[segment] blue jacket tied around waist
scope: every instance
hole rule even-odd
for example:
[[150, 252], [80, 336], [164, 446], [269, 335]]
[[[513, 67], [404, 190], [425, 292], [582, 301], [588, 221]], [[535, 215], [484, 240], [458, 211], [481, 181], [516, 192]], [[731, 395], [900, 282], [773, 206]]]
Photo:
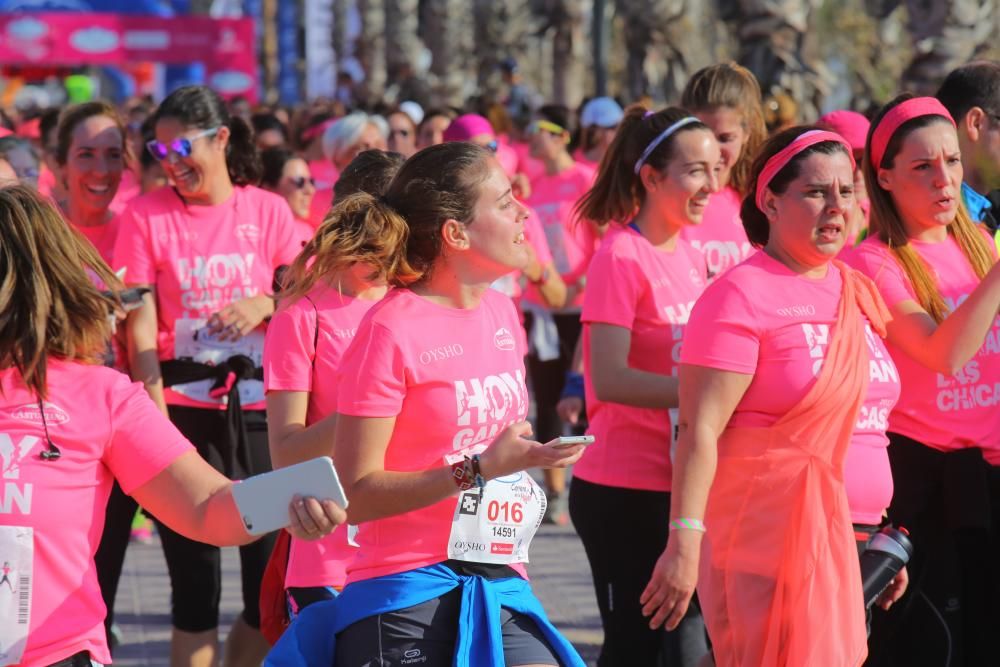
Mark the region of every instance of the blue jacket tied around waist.
[[459, 586], [463, 590], [453, 666], [504, 667], [500, 616], [501, 607], [527, 616], [537, 624], [563, 667], [585, 667], [585, 663], [572, 646], [552, 625], [527, 581], [518, 577], [488, 580], [480, 576], [462, 576], [441, 563], [407, 572], [355, 582], [347, 586], [337, 599], [311, 604], [295, 619], [269, 654], [264, 663], [267, 667], [286, 667], [297, 666], [330, 667], [334, 666], [336, 634], [353, 624], [368, 617], [411, 607], [441, 596]]

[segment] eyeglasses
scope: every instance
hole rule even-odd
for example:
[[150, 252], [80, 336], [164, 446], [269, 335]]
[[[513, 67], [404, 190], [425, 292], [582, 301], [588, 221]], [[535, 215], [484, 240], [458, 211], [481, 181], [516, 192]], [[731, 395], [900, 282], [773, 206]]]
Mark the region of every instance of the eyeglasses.
[[193, 148], [192, 145], [195, 140], [206, 137], [214, 136], [221, 128], [217, 127], [204, 130], [188, 137], [182, 137], [175, 139], [168, 144], [155, 140], [151, 140], [146, 143], [146, 147], [150, 154], [158, 161], [162, 161], [166, 159], [171, 152], [180, 157], [190, 157]]
[[289, 181], [296, 189], [300, 190], [304, 188], [307, 183], [315, 187], [316, 183], [315, 178], [308, 178], [300, 176], [298, 177], [290, 178]]

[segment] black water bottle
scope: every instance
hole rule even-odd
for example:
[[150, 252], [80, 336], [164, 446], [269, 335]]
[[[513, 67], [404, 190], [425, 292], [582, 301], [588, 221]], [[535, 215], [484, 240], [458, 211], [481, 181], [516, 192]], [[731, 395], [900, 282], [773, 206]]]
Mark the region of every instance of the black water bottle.
[[908, 562], [913, 552], [913, 546], [904, 529], [897, 529], [887, 526], [872, 536], [860, 559], [864, 601], [866, 609], [870, 608], [879, 596]]

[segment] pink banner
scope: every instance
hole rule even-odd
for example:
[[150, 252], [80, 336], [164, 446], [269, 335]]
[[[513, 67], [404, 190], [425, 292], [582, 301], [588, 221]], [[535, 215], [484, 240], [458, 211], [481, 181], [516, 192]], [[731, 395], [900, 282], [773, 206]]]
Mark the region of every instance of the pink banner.
[[257, 101], [257, 63], [253, 19], [215, 19], [201, 16], [161, 17], [98, 13], [31, 13], [0, 16], [0, 65], [117, 65], [145, 61], [175, 64], [202, 62], [206, 69], [206, 83], [225, 96], [242, 95]]

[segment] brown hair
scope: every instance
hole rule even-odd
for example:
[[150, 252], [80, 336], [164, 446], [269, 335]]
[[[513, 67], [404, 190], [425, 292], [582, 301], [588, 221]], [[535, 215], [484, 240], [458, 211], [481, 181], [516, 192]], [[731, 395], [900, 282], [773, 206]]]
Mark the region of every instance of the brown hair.
[[[920, 305], [940, 324], [948, 316], [948, 310], [931, 269], [910, 245], [905, 226], [892, 197], [878, 182], [876, 166], [871, 164], [871, 145], [874, 132], [883, 118], [893, 107], [915, 96], [905, 93], [888, 102], [873, 119], [867, 138], [863, 168], [867, 191], [871, 203], [870, 226], [873, 234], [888, 246], [910, 281]], [[993, 265], [994, 259], [986, 240], [973, 222], [961, 200], [956, 217], [947, 227], [947, 232], [953, 236], [978, 277], [982, 279]], [[950, 123], [944, 116], [927, 115], [915, 118], [903, 123], [892, 136], [886, 148], [879, 168], [891, 169], [906, 137], [915, 130], [937, 123]]]
[[400, 153], [371, 149], [359, 153], [345, 168], [339, 175], [338, 179], [333, 188], [335, 201], [339, 201], [359, 192], [366, 192], [375, 196], [381, 196], [386, 190], [389, 184], [406, 160]]
[[119, 289], [121, 284], [93, 247], [67, 224], [53, 205], [30, 188], [22, 186], [0, 187], [0, 358], [3, 366], [17, 368], [27, 386], [42, 398], [46, 397], [46, 368], [49, 357], [98, 363], [110, 334], [109, 309], [114, 303], [100, 293], [88, 271], [112, 289]]
[[[803, 133], [819, 129], [814, 126], [797, 126], [779, 132], [765, 142], [753, 163], [750, 175], [749, 190], [741, 203], [740, 216], [749, 240], [754, 247], [761, 248], [766, 245], [769, 239], [770, 225], [765, 213], [758, 208], [756, 201], [756, 194], [758, 179], [768, 160], [789, 145]], [[770, 181], [767, 187], [774, 193], [780, 195], [786, 191], [790, 183], [800, 176], [801, 163], [812, 154], [834, 155], [838, 153], [849, 155], [846, 147], [838, 141], [825, 141], [809, 147], [794, 156]]]
[[744, 128], [748, 136], [737, 162], [732, 167], [730, 184], [740, 195], [746, 195], [750, 190], [750, 173], [753, 160], [759, 148], [768, 136], [764, 121], [760, 87], [754, 75], [747, 69], [733, 62], [727, 62], [705, 67], [694, 74], [682, 91], [681, 106], [694, 112], [726, 107], [732, 108], [741, 114]]
[[119, 131], [122, 139], [122, 150], [126, 165], [131, 159], [127, 138], [127, 131], [119, 113], [112, 105], [104, 101], [92, 101], [75, 105], [65, 110], [60, 117], [57, 132], [56, 160], [59, 165], [67, 164], [73, 133], [78, 126], [89, 118], [97, 116], [104, 116], [112, 120]]
[[[600, 226], [612, 221], [624, 222], [630, 219], [645, 200], [646, 192], [641, 180], [634, 170], [635, 164], [652, 141], [674, 123], [691, 115], [683, 109], [672, 107], [647, 115], [647, 109], [640, 105], [633, 105], [627, 109], [615, 137], [601, 161], [593, 187], [576, 204], [576, 219], [588, 220]], [[710, 130], [704, 123], [697, 121], [680, 127], [656, 147], [644, 162], [658, 171], [665, 169], [673, 156], [673, 147], [679, 134], [692, 130]]]
[[488, 176], [492, 154], [485, 148], [466, 142], [446, 142], [420, 151], [406, 161], [389, 185], [384, 197], [377, 199], [368, 195], [362, 195], [385, 216], [398, 215], [410, 230], [406, 245], [406, 263], [412, 271], [389, 277], [394, 284], [404, 286], [426, 277], [441, 254], [442, 242], [441, 229], [447, 220], [452, 219], [467, 224], [473, 221], [481, 184]]

